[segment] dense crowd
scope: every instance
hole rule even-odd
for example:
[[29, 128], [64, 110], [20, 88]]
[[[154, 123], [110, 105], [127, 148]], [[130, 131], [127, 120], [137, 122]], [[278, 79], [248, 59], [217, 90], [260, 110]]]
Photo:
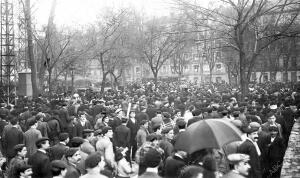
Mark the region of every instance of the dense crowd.
[[[101, 95], [96, 93], [88, 92], [71, 95], [58, 95], [50, 100], [41, 96], [37, 99], [19, 98], [16, 105], [1, 104], [0, 113], [1, 151], [2, 155], [0, 161], [2, 177], [15, 178], [51, 178], [82, 178], [105, 177], [127, 178], [131, 177], [154, 178], [158, 177], [173, 178], [222, 177], [226, 178], [245, 177], [255, 178], [266, 177], [280, 177], [281, 166], [293, 124], [299, 116], [298, 109], [300, 105], [300, 87], [296, 84], [267, 83], [261, 84], [250, 84], [249, 93], [246, 97], [242, 98], [239, 89], [226, 84], [213, 84], [200, 86], [194, 83], [164, 81], [156, 84], [152, 82], [132, 83], [121, 91], [115, 90], [110, 90]], [[218, 148], [206, 148], [190, 153], [183, 149], [177, 149], [176, 145], [181, 135], [192, 125], [207, 119], [222, 119], [232, 124], [241, 131], [241, 141], [235, 141]]]

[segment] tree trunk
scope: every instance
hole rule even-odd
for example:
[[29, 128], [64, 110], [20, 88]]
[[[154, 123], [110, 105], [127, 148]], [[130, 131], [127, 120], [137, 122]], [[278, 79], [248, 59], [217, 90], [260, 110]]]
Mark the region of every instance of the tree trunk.
[[245, 54], [242, 50], [239, 55], [240, 57], [240, 79], [241, 95], [241, 100], [244, 101], [244, 99], [248, 92], [248, 87], [249, 81], [248, 83], [247, 78], [245, 70]]
[[259, 78], [259, 83], [262, 83], [262, 80], [263, 72], [261, 72]]
[[65, 84], [64, 88], [64, 92], [65, 94], [68, 90], [68, 86], [67, 81], [68, 72], [66, 70], [64, 78], [64, 84]]
[[228, 67], [227, 66], [227, 70], [228, 82], [231, 86], [232, 84], [232, 80], [231, 76], [232, 76], [230, 71]]
[[71, 92], [73, 96], [74, 90], [74, 69], [72, 69], [71, 72]]
[[30, 0], [26, 0], [25, 3], [25, 13], [26, 23], [27, 33], [28, 51], [28, 56], [30, 61], [31, 73], [32, 90], [33, 98], [37, 98], [39, 94], [39, 91], [37, 85], [38, 85], [37, 76], [36, 62], [35, 62], [33, 50], [33, 39], [32, 34], [31, 17], [31, 9]]
[[104, 92], [104, 90], [106, 82], [106, 78], [108, 73], [106, 72], [107, 73], [103, 73], [103, 76], [101, 86], [100, 94], [102, 95]]
[[210, 69], [209, 79], [210, 83], [211, 85], [212, 83], [212, 71], [214, 70]]
[[48, 89], [49, 97], [52, 97], [52, 84], [51, 80], [52, 70], [50, 69], [48, 69]]

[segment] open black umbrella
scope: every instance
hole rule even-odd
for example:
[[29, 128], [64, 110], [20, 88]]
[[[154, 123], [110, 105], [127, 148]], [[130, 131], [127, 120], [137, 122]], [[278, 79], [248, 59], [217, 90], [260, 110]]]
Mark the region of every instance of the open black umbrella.
[[183, 133], [179, 135], [175, 144], [175, 149], [180, 150], [187, 151], [188, 153], [192, 153], [199, 150], [207, 148], [220, 148], [224, 145], [234, 141], [238, 141], [241, 140], [241, 134], [240, 130], [229, 121], [222, 119], [206, 119], [194, 123], [187, 128]]

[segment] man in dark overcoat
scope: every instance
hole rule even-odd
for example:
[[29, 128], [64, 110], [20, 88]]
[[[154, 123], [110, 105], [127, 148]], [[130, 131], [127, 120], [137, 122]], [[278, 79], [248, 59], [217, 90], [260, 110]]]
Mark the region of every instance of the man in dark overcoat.
[[[250, 127], [249, 125], [249, 128], [245, 129], [247, 136], [246, 140], [238, 147], [237, 151], [238, 153], [242, 153], [250, 156], [250, 160], [249, 163], [251, 167], [250, 171], [249, 172], [248, 178], [262, 178], [261, 162], [260, 158], [261, 152], [257, 144], [258, 137], [258, 133], [259, 127]], [[250, 125], [252, 125], [251, 122]]]
[[38, 149], [36, 153], [35, 153], [29, 158], [28, 163], [28, 164], [32, 166], [32, 172], [33, 170], [32, 178], [50, 178], [52, 177], [51, 172], [51, 167], [50, 160], [47, 154], [46, 150], [50, 147], [49, 140], [47, 137], [43, 137], [36, 141], [36, 145]]

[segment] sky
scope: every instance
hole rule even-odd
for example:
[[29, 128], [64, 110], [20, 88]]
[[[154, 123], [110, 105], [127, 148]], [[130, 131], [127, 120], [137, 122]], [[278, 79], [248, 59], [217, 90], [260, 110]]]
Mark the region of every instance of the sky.
[[[171, 5], [169, 4], [170, 0], [57, 0], [56, 14], [54, 22], [59, 26], [82, 26], [93, 23], [97, 19], [97, 15], [107, 8], [117, 9], [121, 7], [132, 8], [136, 9], [138, 13], [139, 12], [143, 13], [148, 16], [163, 16], [168, 15], [171, 11]], [[46, 25], [50, 11], [52, 0], [32, 0], [32, 6], [33, 18], [38, 25]]]

